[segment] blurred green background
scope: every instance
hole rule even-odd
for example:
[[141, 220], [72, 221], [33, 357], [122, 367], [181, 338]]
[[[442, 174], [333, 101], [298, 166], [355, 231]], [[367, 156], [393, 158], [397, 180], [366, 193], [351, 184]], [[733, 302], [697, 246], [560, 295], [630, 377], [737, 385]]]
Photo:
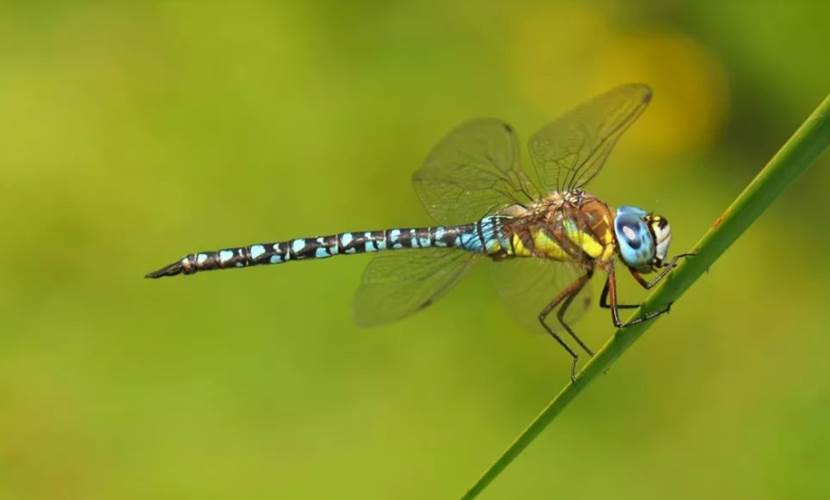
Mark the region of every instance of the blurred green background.
[[[497, 116], [515, 125], [523, 139], [564, 110], [621, 82], [647, 81], [656, 91], [652, 105], [622, 141], [593, 190], [613, 204], [635, 204], [664, 213], [673, 224], [675, 253], [689, 248], [830, 89], [828, 3], [618, 1], [590, 3], [494, 2], [87, 3], [7, 2], [0, 6], [0, 316], [0, 499], [292, 498], [418, 499], [459, 497], [567, 380], [569, 359], [548, 337], [526, 333], [501, 306], [482, 267], [435, 307], [392, 326], [362, 331], [351, 324], [351, 299], [368, 256], [156, 281], [142, 280], [142, 274], [194, 250], [334, 232], [429, 223], [410, 185], [410, 175], [441, 136], [464, 119]], [[482, 498], [813, 498], [830, 495], [830, 351], [826, 205], [830, 160], [827, 156], [766, 213], [646, 337], [532, 445]], [[606, 311], [592, 310], [578, 328], [594, 348], [613, 331]], [[622, 293], [632, 301], [645, 296], [626, 280]]]

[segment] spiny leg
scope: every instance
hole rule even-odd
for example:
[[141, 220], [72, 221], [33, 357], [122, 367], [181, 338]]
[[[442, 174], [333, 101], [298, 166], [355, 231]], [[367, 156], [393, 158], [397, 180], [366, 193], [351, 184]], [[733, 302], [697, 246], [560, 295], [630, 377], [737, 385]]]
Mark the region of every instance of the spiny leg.
[[[684, 253], [676, 255], [651, 281], [647, 280], [635, 270], [629, 268], [630, 273], [641, 286], [646, 289], [650, 289], [667, 276], [671, 270], [675, 268], [679, 259], [695, 255], [695, 253]], [[609, 283], [607, 279], [602, 291], [599, 304], [601, 308], [612, 308], [608, 302], [609, 288]], [[641, 304], [619, 304], [615, 305], [617, 309], [634, 309], [639, 308]]]
[[650, 289], [661, 281], [677, 266], [678, 262], [681, 258], [685, 258], [696, 255], [693, 252], [691, 253], [683, 253], [674, 256], [670, 262], [666, 263], [657, 275], [650, 280], [647, 280], [635, 270], [629, 268], [629, 270], [637, 282], [645, 289]]
[[[578, 359], [576, 352], [567, 345], [563, 340], [546, 322], [547, 316], [564, 300], [571, 298], [583, 287], [590, 274], [586, 274], [579, 278], [564, 289], [541, 311], [538, 317], [539, 321], [543, 327], [572, 357], [571, 376], [572, 383], [576, 381], [576, 371]], [[576, 338], [576, 336], [570, 331], [568, 332]], [[580, 344], [584, 346], [581, 341], [577, 340]]]
[[607, 293], [610, 299], [610, 306], [612, 317], [612, 321], [617, 328], [626, 328], [653, 319], [662, 314], [669, 312], [672, 304], [668, 304], [662, 309], [657, 311], [653, 311], [632, 320], [627, 323], [623, 323], [620, 319], [619, 310], [621, 308], [617, 301], [616, 279], [613, 266], [609, 269], [606, 283]]
[[[602, 292], [600, 296], [599, 305], [602, 308], [611, 308], [611, 306], [608, 302], [608, 298], [609, 286], [608, 280], [605, 281]], [[616, 304], [617, 309], [632, 309], [639, 308], [641, 304]]]
[[594, 355], [593, 351], [586, 345], [566, 322], [564, 317], [568, 309], [581, 290], [590, 279], [594, 271], [590, 271], [578, 279], [574, 283], [578, 285], [574, 291], [567, 297], [557, 311], [557, 318], [561, 324], [569, 334], [589, 356], [593, 357]]

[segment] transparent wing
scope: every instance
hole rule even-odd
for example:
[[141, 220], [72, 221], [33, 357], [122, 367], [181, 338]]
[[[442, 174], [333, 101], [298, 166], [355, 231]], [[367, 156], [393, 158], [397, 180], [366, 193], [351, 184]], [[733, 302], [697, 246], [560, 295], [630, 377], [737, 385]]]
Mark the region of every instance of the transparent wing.
[[[533, 258], [516, 258], [493, 263], [489, 269], [494, 285], [509, 311], [523, 326], [531, 331], [541, 333], [545, 332], [538, 320], [539, 313], [562, 291], [585, 272], [572, 264]], [[573, 325], [582, 316], [592, 303], [591, 285], [589, 281], [575, 298], [564, 316], [569, 325]], [[547, 318], [548, 324], [556, 331], [562, 331], [554, 311]]]
[[547, 125], [534, 135], [529, 142], [530, 154], [541, 185], [547, 191], [564, 191], [583, 187], [598, 174], [620, 136], [637, 118], [649, 103], [652, 93], [648, 86], [641, 84], [627, 84], [607, 92], [570, 111], [555, 121]]
[[381, 254], [373, 258], [363, 273], [362, 282], [356, 293], [354, 304], [354, 320], [360, 326], [375, 326], [400, 319], [427, 307], [439, 298], [457, 283], [476, 259], [476, 255], [452, 249], [439, 248], [435, 249], [402, 250]]
[[519, 150], [515, 132], [511, 126], [497, 119], [479, 119], [462, 124], [447, 135], [431, 152], [420, 169], [413, 174], [414, 187], [426, 209], [434, 219], [443, 224], [467, 223], [506, 206], [518, 203], [525, 204], [539, 195], [534, 191], [525, 172], [519, 167]]

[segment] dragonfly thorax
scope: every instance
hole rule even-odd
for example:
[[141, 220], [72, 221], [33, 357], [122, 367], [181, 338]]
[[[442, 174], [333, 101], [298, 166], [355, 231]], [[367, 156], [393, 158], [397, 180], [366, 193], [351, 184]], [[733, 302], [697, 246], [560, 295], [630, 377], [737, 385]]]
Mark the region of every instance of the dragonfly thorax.
[[491, 252], [490, 257], [499, 260], [509, 257], [533, 257], [573, 263], [589, 269], [597, 265], [604, 267], [614, 257], [615, 241], [613, 230], [613, 213], [606, 204], [594, 196], [579, 190], [567, 191], [553, 191], [543, 198], [526, 206], [514, 205], [499, 212], [500, 234], [505, 244], [500, 246], [497, 252]]
[[639, 272], [645, 273], [654, 271], [662, 267], [665, 262], [671, 240], [671, 228], [666, 218], [658, 215], [650, 214], [639, 208], [630, 206], [622, 206], [617, 209], [614, 224], [614, 230], [617, 241], [617, 246], [620, 257], [627, 266]]

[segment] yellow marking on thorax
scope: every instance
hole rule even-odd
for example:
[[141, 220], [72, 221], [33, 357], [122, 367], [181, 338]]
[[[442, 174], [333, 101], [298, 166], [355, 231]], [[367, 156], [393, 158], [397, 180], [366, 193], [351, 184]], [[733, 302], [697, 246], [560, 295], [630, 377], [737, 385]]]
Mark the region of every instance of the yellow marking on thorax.
[[615, 240], [611, 230], [613, 224], [608, 213], [605, 213], [602, 218], [605, 226], [605, 230], [602, 236], [602, 243], [604, 246], [604, 250], [600, 258], [603, 261], [607, 261], [613, 258], [615, 250]]
[[567, 260], [568, 256], [561, 246], [544, 231], [539, 229], [532, 232], [534, 247], [536, 251], [551, 259], [561, 261]]
[[600, 258], [600, 260], [605, 262], [610, 260], [613, 258], [615, 251], [615, 246], [612, 244], [607, 244]]
[[520, 256], [529, 257], [533, 255], [524, 245], [521, 239], [518, 234], [513, 234], [511, 241], [514, 251], [513, 255]]
[[580, 248], [590, 257], [595, 259], [604, 255], [608, 251], [609, 245], [603, 245], [595, 239], [594, 235], [588, 232], [578, 229], [572, 220], [567, 220], [564, 224], [566, 236], [569, 240]]

